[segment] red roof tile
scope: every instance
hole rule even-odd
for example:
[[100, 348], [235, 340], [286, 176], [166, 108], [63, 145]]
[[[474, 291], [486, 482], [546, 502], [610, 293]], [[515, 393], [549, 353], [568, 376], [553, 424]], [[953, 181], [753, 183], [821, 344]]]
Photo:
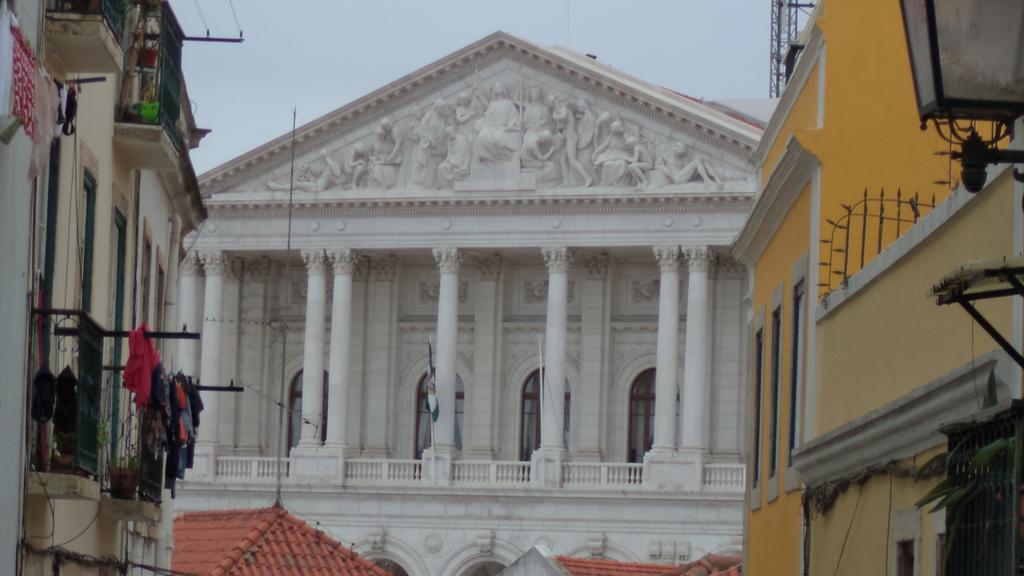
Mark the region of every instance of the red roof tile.
[[681, 566], [661, 564], [620, 562], [608, 560], [585, 559], [562, 556], [558, 556], [557, 560], [568, 572], [571, 576], [741, 576], [741, 557], [730, 555], [714, 555], [710, 554], [695, 562]]
[[276, 505], [272, 508], [195, 512], [183, 514], [174, 520], [174, 546], [172, 569], [178, 572], [200, 576], [262, 576], [266, 575], [293, 576], [325, 574], [344, 576], [387, 576], [386, 572], [326, 535], [290, 514], [282, 506]]

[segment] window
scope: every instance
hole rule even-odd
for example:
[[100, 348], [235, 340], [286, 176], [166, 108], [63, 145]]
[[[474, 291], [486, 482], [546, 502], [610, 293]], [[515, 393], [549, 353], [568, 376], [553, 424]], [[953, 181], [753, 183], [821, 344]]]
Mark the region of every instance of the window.
[[166, 275], [158, 254], [156, 288], [155, 307], [153, 324], [156, 330], [162, 330], [163, 326], [163, 322], [165, 301], [165, 287]]
[[[56, 247], [57, 221], [59, 202], [60, 146], [60, 138], [54, 138], [51, 142], [49, 158], [49, 168], [47, 178], [45, 253], [43, 267], [44, 272], [43, 289], [43, 307], [47, 308], [52, 307]], [[50, 338], [43, 338], [43, 356], [49, 363]], [[50, 319], [47, 317], [42, 320], [44, 324], [43, 333], [48, 335]]]
[[656, 370], [652, 368], [644, 371], [635, 379], [630, 390], [629, 415], [629, 433], [627, 457], [629, 462], [634, 463], [642, 462], [644, 455], [651, 447], [653, 442]]
[[[289, 402], [289, 447], [294, 448], [300, 441], [303, 421], [302, 408], [303, 382], [304, 378], [303, 371], [300, 370], [293, 379], [290, 389]], [[322, 417], [319, 428], [320, 442], [325, 441], [327, 432], [328, 402], [328, 372], [324, 370], [323, 379]]]
[[754, 352], [755, 366], [753, 387], [754, 395], [754, 424], [753, 429], [754, 433], [752, 451], [752, 487], [756, 489], [759, 484], [760, 474], [761, 444], [762, 377], [763, 371], [763, 330], [758, 330], [755, 336], [755, 348]]
[[[125, 268], [126, 268], [127, 224], [125, 216], [118, 210], [114, 209], [113, 219], [114, 225], [114, 254], [112, 302], [113, 330], [124, 330]], [[115, 431], [119, 425], [120, 392], [121, 372], [112, 372], [113, 381], [111, 399], [111, 421]], [[121, 366], [124, 338], [111, 338], [112, 348], [112, 365]], [[109, 446], [111, 455], [117, 454], [118, 433], [111, 433]]]
[[772, 313], [771, 336], [772, 340], [771, 349], [772, 360], [771, 375], [771, 413], [769, 434], [770, 438], [769, 455], [769, 477], [774, 478], [777, 472], [778, 440], [778, 418], [781, 352], [781, 307], [777, 307]]
[[[421, 378], [417, 387], [417, 407], [415, 437], [415, 458], [420, 459], [424, 450], [432, 445], [431, 427], [432, 422], [427, 397], [427, 377], [425, 373]], [[455, 417], [455, 445], [458, 450], [462, 450], [462, 431], [464, 415], [464, 389], [463, 382], [460, 376], [456, 374]], [[439, 406], [439, 410], [444, 410], [445, 406]]]
[[[539, 448], [541, 440], [541, 420], [540, 369], [531, 373], [527, 378], [522, 389], [521, 408], [521, 428], [520, 461], [529, 461], [534, 450]], [[567, 449], [569, 445], [571, 394], [568, 381], [566, 379], [565, 386], [563, 425], [563, 442]]]
[[83, 184], [85, 199], [85, 211], [84, 236], [82, 240], [82, 252], [81, 285], [82, 309], [87, 312], [91, 311], [93, 262], [93, 255], [95, 232], [96, 184], [96, 180], [89, 171], [84, 170]]
[[914, 540], [902, 540], [897, 543], [897, 576], [914, 576], [915, 557], [914, 556]]
[[793, 293], [791, 355], [789, 402], [787, 464], [792, 466], [792, 452], [796, 447], [798, 435], [797, 430], [800, 408], [799, 393], [803, 371], [801, 363], [801, 352], [803, 345], [802, 325], [803, 321], [802, 312], [804, 297], [804, 282], [800, 281], [794, 286]]

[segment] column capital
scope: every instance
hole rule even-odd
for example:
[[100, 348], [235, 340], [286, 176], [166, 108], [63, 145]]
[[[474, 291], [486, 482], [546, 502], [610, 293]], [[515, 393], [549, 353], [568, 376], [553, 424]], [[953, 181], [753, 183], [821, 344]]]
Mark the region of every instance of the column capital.
[[220, 251], [207, 251], [199, 254], [199, 257], [202, 262], [204, 270], [206, 276], [213, 277], [220, 277], [228, 270], [230, 263], [227, 255]]
[[475, 262], [479, 272], [481, 280], [496, 280], [500, 277], [502, 261], [500, 255], [496, 255], [479, 258]]
[[202, 264], [199, 254], [194, 251], [189, 251], [181, 261], [179, 264], [179, 271], [184, 276], [194, 276], [199, 274]]
[[441, 274], [451, 274], [458, 273], [460, 267], [463, 259], [462, 251], [456, 248], [434, 248], [433, 253], [434, 257], [439, 267]]
[[707, 246], [693, 246], [685, 248], [683, 252], [690, 270], [696, 272], [707, 272], [712, 264], [713, 257]]
[[603, 279], [606, 277], [610, 258], [607, 253], [588, 255], [583, 261], [586, 277], [594, 279]]
[[567, 272], [572, 259], [572, 252], [566, 247], [543, 247], [541, 251], [549, 272]]
[[351, 249], [340, 249], [338, 250], [331, 250], [327, 252], [327, 257], [332, 264], [333, 270], [336, 275], [349, 275], [353, 274], [358, 257]]
[[676, 245], [661, 245], [653, 247], [653, 251], [658, 264], [662, 272], [671, 272], [678, 271], [679, 267], [680, 254], [680, 247]]
[[302, 250], [301, 255], [309, 273], [323, 273], [326, 267], [327, 258], [323, 249], [316, 249], [314, 250]]

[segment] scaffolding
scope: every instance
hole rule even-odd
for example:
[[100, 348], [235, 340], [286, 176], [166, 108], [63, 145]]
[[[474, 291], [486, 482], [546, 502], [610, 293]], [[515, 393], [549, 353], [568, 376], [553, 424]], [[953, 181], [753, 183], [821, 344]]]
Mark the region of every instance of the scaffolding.
[[802, 2], [790, 0], [772, 0], [771, 17], [769, 96], [773, 98], [780, 97], [785, 87], [799, 53], [803, 46], [800, 41], [801, 22], [805, 22], [810, 13], [815, 7], [815, 2]]

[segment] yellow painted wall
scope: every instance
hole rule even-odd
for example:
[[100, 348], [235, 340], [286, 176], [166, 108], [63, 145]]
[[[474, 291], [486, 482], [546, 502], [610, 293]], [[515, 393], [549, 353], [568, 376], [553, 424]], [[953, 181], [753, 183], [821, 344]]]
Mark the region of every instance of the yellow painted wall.
[[[793, 298], [792, 269], [805, 251], [809, 232], [811, 190], [808, 185], [801, 193], [765, 250], [755, 269], [754, 312], [764, 317], [764, 360], [761, 383], [761, 471], [750, 470], [749, 475], [759, 474], [760, 509], [749, 512], [748, 524], [747, 566], [750, 575], [773, 574], [798, 574], [801, 549], [800, 541], [801, 511], [799, 483], [792, 492], [786, 492], [785, 488], [790, 405], [789, 392], [791, 369]], [[779, 388], [778, 463], [777, 479], [769, 480], [769, 458], [772, 397], [771, 392], [771, 320], [773, 296], [779, 286], [783, 286]], [[768, 486], [771, 481], [778, 484], [778, 499], [768, 502]], [[755, 351], [749, 355], [753, 363]], [[804, 292], [813, 298], [813, 292]], [[752, 433], [748, 441], [753, 442]]]
[[[995, 348], [997, 344], [958, 306], [937, 306], [934, 299], [928, 296], [930, 288], [958, 265], [967, 261], [1013, 254], [1013, 213], [1021, 208], [1014, 204], [1012, 179], [1007, 172], [967, 205], [939, 231], [818, 323], [818, 394], [816, 431], [824, 433], [875, 408], [879, 407]], [[977, 307], [1004, 334], [1012, 334], [1011, 298], [1002, 298], [979, 303]]]
[[[895, 574], [892, 568], [896, 553], [893, 543], [897, 535], [896, 516], [909, 515], [919, 527], [920, 531], [915, 561], [922, 576], [936, 574], [936, 527], [942, 524], [943, 516], [940, 511], [937, 518], [928, 512], [928, 508], [917, 510], [914, 503], [922, 497], [938, 482], [939, 478], [917, 481], [913, 478], [901, 478], [886, 474], [873, 477], [862, 485], [851, 484], [849, 488], [824, 515], [811, 517], [810, 573], [840, 576], [857, 576]], [[920, 466], [941, 448], [900, 463], [905, 465]]]
[[[812, 68], [802, 88], [796, 97], [792, 107], [780, 126], [777, 137], [769, 145], [765, 158], [760, 167], [760, 175], [762, 184], [767, 183], [780, 158], [784, 153], [790, 138], [804, 131], [816, 129], [818, 112], [820, 60]], [[813, 54], [807, 54], [806, 57], [813, 57]]]

